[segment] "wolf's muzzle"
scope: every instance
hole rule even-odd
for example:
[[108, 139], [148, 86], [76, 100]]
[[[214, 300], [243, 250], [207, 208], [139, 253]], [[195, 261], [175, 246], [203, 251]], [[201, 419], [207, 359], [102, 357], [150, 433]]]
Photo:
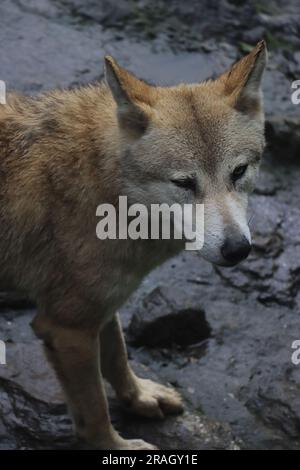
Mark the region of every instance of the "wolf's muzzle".
[[225, 261], [230, 265], [234, 265], [245, 259], [249, 254], [251, 249], [251, 245], [245, 236], [235, 237], [226, 238], [225, 242], [221, 248], [221, 253]]

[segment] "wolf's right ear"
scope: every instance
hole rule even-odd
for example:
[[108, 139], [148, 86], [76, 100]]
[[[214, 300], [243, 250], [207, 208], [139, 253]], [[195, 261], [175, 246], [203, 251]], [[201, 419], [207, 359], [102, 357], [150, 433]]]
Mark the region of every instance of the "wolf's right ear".
[[108, 85], [116, 102], [119, 123], [120, 127], [128, 133], [132, 137], [136, 138], [140, 136], [144, 133], [148, 126], [151, 114], [151, 106], [153, 99], [153, 88], [124, 69], [119, 66], [111, 56], [105, 56], [105, 77]]
[[262, 111], [262, 97], [261, 86], [263, 74], [267, 63], [267, 48], [264, 40], [262, 40], [254, 47], [252, 51], [237, 62], [226, 72], [218, 79], [223, 83], [224, 90], [224, 94], [229, 97], [231, 103], [235, 109], [253, 117], [260, 116]]

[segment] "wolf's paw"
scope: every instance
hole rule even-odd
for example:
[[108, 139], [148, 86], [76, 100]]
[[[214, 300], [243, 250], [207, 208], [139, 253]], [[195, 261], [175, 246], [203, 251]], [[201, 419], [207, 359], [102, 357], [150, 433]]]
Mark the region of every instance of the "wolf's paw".
[[77, 435], [78, 439], [78, 444], [80, 449], [86, 449], [109, 450], [158, 450], [157, 447], [141, 439], [124, 439], [116, 430], [112, 429], [104, 435], [90, 437]]
[[111, 446], [110, 446], [108, 450], [157, 450], [159, 449], [155, 446], [143, 440], [139, 439], [130, 439], [128, 440], [124, 439], [120, 439], [122, 440], [118, 441]]
[[151, 418], [163, 418], [168, 414], [180, 414], [183, 410], [183, 404], [180, 395], [173, 389], [154, 382], [150, 380], [137, 378], [137, 393], [130, 400], [126, 400], [126, 404], [129, 410], [139, 415]]

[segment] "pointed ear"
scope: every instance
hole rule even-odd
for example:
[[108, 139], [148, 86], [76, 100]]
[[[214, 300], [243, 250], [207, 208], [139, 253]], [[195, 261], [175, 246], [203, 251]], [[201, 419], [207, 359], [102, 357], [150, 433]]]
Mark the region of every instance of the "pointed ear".
[[262, 111], [262, 99], [261, 84], [263, 75], [267, 62], [267, 50], [265, 41], [260, 41], [252, 51], [232, 66], [232, 68], [226, 72], [219, 78], [223, 83], [223, 89], [226, 96], [228, 96], [231, 103], [234, 108], [253, 117], [261, 115]]
[[127, 131], [133, 137], [139, 137], [144, 133], [148, 126], [151, 114], [151, 106], [153, 102], [153, 92], [154, 88], [119, 66], [111, 56], [105, 56], [105, 75], [106, 81], [111, 91], [117, 105], [117, 109], [119, 124], [122, 129]]

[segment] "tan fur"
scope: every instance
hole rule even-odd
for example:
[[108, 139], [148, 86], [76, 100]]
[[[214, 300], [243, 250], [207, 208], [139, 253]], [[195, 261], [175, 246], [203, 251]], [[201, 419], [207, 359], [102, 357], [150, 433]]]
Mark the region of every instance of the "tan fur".
[[[14, 288], [22, 289], [37, 302], [38, 314], [33, 323], [34, 330], [44, 341], [48, 357], [54, 366], [66, 394], [78, 435], [97, 448], [153, 448], [150, 444], [140, 441], [125, 441], [111, 426], [100, 370], [112, 384], [121, 400], [133, 411], [146, 416], [158, 416], [182, 411], [181, 400], [173, 390], [136, 377], [128, 364], [125, 346], [116, 311], [152, 268], [182, 248], [182, 244], [172, 241], [97, 240], [96, 235], [96, 207], [102, 203], [117, 204], [119, 195], [127, 195], [130, 202], [154, 203], [159, 202], [205, 202], [211, 210], [208, 221], [217, 213], [226, 225], [234, 225], [231, 212], [223, 203], [229, 193], [243, 208], [246, 203], [245, 194], [249, 191], [263, 146], [263, 124], [259, 92], [260, 72], [264, 45], [260, 44], [244, 59], [217, 80], [193, 85], [180, 85], [168, 88], [150, 86], [118, 66], [112, 58], [106, 58], [106, 71], [109, 87], [104, 83], [68, 91], [54, 91], [35, 98], [13, 95], [0, 108], [0, 245], [1, 281]], [[241, 153], [253, 167], [253, 173], [234, 192], [228, 181], [228, 175], [241, 159]], [[194, 175], [199, 185], [196, 196], [178, 189], [170, 182], [176, 175]], [[209, 245], [206, 256], [213, 262], [219, 262]], [[217, 239], [213, 224], [207, 228], [208, 237]], [[257, 85], [257, 94], [246, 87]]]

